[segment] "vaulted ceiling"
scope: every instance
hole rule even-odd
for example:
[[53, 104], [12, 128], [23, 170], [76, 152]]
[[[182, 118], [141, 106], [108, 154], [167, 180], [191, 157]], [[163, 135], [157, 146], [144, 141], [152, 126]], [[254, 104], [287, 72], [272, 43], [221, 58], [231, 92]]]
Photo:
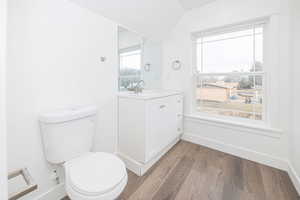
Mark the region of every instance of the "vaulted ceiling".
[[79, 5], [88, 8], [112, 20], [129, 29], [137, 32], [146, 37], [158, 40], [165, 38], [170, 31], [176, 24], [183, 15], [185, 11], [190, 9], [195, 8], [214, 0], [71, 0]]
[[178, 0], [181, 5], [185, 10], [189, 10], [195, 8], [197, 8], [213, 1], [215, 0]]

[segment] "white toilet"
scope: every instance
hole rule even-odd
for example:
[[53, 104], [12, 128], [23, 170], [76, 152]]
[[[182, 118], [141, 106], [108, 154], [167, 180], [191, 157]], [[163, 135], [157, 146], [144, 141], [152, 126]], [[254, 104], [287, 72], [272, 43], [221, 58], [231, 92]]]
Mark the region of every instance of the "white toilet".
[[95, 132], [97, 108], [93, 106], [84, 106], [80, 107], [75, 107], [42, 114], [39, 119], [40, 121], [46, 158], [50, 163], [63, 165], [65, 170], [65, 185], [68, 196], [73, 200], [111, 200], [115, 199], [121, 194], [127, 183], [127, 174], [125, 164], [116, 156], [110, 153], [98, 152], [91, 152], [92, 145]]

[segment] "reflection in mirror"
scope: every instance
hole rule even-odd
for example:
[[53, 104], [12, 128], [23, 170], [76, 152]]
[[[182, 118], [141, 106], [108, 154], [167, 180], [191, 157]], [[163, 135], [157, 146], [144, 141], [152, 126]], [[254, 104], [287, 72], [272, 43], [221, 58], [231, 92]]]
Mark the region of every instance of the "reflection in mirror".
[[[152, 90], [161, 88], [161, 73], [162, 51], [162, 46], [161, 42], [153, 41], [148, 38], [146, 39], [137, 34], [122, 27], [119, 27], [118, 32], [119, 40], [118, 38], [119, 48], [118, 46], [119, 54], [119, 90], [124, 91], [128, 90], [133, 91], [137, 89], [136, 86], [142, 87], [144, 89], [148, 89]], [[137, 84], [143, 79], [143, 84]]]
[[161, 42], [158, 41], [154, 41], [148, 38], [144, 40], [143, 45], [143, 62], [144, 64], [142, 70], [142, 77], [146, 84], [145, 87], [150, 90], [161, 89], [161, 79], [162, 69], [161, 65], [162, 61], [162, 46]]
[[141, 80], [142, 57], [142, 38], [138, 35], [122, 27], [119, 27], [118, 31], [119, 39], [119, 65], [120, 63], [119, 70], [119, 90], [133, 90], [137, 82]]

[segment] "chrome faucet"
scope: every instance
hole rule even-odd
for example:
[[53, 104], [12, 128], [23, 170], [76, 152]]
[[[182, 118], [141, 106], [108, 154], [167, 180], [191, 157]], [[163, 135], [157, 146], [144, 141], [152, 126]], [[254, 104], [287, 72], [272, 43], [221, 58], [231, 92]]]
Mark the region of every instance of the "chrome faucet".
[[145, 81], [144, 80], [140, 80], [140, 82], [139, 80], [134, 88], [134, 92], [135, 94], [142, 93], [143, 89], [144, 89], [141, 85], [142, 82], [144, 86], [145, 85]]

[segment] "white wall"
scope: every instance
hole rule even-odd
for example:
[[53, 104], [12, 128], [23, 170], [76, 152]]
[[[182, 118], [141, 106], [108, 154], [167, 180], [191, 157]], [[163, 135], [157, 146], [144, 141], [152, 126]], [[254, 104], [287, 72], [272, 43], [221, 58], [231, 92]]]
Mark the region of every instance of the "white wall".
[[[116, 126], [115, 93], [117, 89], [117, 75], [118, 71], [117, 54], [117, 28], [116, 24], [65, 0], [55, 0], [47, 1], [31, 0], [25, 1], [9, 0], [9, 37], [7, 82], [8, 92], [8, 144], [9, 170], [27, 166], [39, 185], [39, 191], [23, 199], [32, 199], [53, 187], [55, 183], [49, 179], [50, 167], [45, 160], [42, 150], [41, 139], [37, 121], [38, 112], [68, 105], [93, 103], [98, 105], [100, 109], [99, 118], [99, 125], [95, 142], [95, 150], [114, 151], [116, 142]], [[271, 85], [269, 97], [274, 100], [269, 102], [272, 115], [270, 122], [271, 127], [282, 130], [283, 135], [278, 135], [277, 131], [255, 130], [227, 125], [220, 126], [205, 120], [196, 120], [191, 117], [185, 117], [185, 131], [187, 138], [194, 139], [201, 143], [217, 148], [223, 148], [227, 151], [255, 160], [258, 156], [262, 161], [265, 157], [268, 164], [284, 168], [279, 161], [288, 159], [288, 139], [287, 134], [290, 130], [290, 110], [296, 110], [293, 114], [294, 126], [292, 157], [296, 169], [300, 174], [299, 151], [299, 131], [297, 124], [299, 105], [298, 85], [299, 63], [297, 52], [299, 52], [299, 21], [294, 21], [295, 32], [294, 39], [294, 69], [293, 107], [289, 110], [290, 100], [289, 80], [290, 74], [289, 65], [290, 44], [289, 39], [289, 17], [287, 0], [229, 0], [214, 2], [203, 7], [189, 11], [179, 22], [168, 39], [164, 41], [163, 50], [163, 86], [167, 89], [181, 90], [186, 94], [185, 105], [185, 115], [191, 115], [191, 52], [190, 33], [196, 31], [227, 25], [267, 16], [271, 16], [273, 51], [267, 56], [275, 58], [272, 64], [269, 68], [272, 73], [271, 82], [275, 80], [279, 83]], [[143, 32], [160, 38], [160, 29], [153, 30], [153, 26], [142, 27]], [[183, 62], [183, 70], [177, 71], [171, 70], [171, 62], [177, 58]], [[295, 7], [294, 19], [299, 19], [299, 7]], [[105, 63], [99, 63], [100, 55], [108, 58]], [[137, 27], [146, 20], [142, 20], [135, 24], [130, 24]], [[173, 17], [180, 18], [180, 8]], [[168, 20], [170, 26], [175, 23]], [[0, 46], [0, 52], [3, 52], [3, 46]], [[1, 4], [0, 9], [6, 8]], [[1, 17], [1, 23], [5, 19]], [[164, 27], [163, 32], [167, 32]], [[1, 35], [1, 44], [3, 39]]]
[[0, 55], [0, 164], [0, 199], [4, 199], [3, 200], [7, 199], [7, 171], [6, 166], [7, 162], [6, 157], [6, 122], [5, 115], [6, 105], [5, 97], [6, 72], [5, 74], [6, 66], [6, 46], [7, 48], [6, 42], [7, 20], [6, 16], [7, 14], [7, 1], [5, 0], [0, 0]]
[[[99, 116], [97, 133], [95, 141], [95, 150], [102, 151], [114, 152], [116, 145], [116, 101], [118, 65], [117, 48], [117, 25], [99, 15], [66, 0], [50, 0], [46, 1], [34, 0], [21, 1], [17, 0], [10, 0], [8, 4], [8, 44], [8, 60], [7, 83], [8, 91], [7, 95], [8, 109], [8, 166], [10, 170], [27, 166], [38, 184], [40, 190], [22, 199], [31, 199], [47, 191], [55, 185], [54, 181], [49, 179], [50, 168], [44, 157], [38, 123], [38, 114], [43, 111], [71, 105], [88, 104], [96, 104], [99, 108]], [[108, 57], [106, 62], [100, 62], [100, 56]]]
[[300, 87], [300, 82], [299, 78], [300, 72], [300, 59], [299, 55], [300, 49], [300, 11], [299, 13], [300, 7], [300, 1], [298, 0], [293, 0], [292, 8], [293, 8], [292, 12], [293, 10], [292, 38], [293, 60], [293, 68], [292, 75], [293, 83], [292, 81], [293, 91], [292, 102], [293, 108], [292, 106], [293, 122], [293, 134], [291, 138], [291, 162], [298, 176], [299, 186], [299, 192], [300, 190], [300, 129], [299, 125], [300, 113], [300, 93], [299, 95]]
[[[289, 41], [290, 31], [289, 6], [288, 1], [282, 0], [229, 0], [225, 1], [215, 1], [200, 8], [191, 10], [184, 15], [175, 28], [168, 40], [164, 41], [163, 52], [163, 87], [169, 89], [177, 89], [182, 90], [185, 94], [185, 114], [189, 115], [193, 114], [192, 103], [192, 52], [191, 33], [248, 21], [264, 17], [270, 17], [267, 46], [270, 46], [266, 55], [267, 61], [266, 70], [268, 74], [268, 89], [267, 98], [269, 118], [268, 123], [268, 127], [282, 130], [283, 134], [278, 136], [278, 130], [274, 131], [270, 130], [262, 130], [258, 135], [253, 129], [242, 129], [229, 124], [220, 127], [215, 123], [209, 123], [205, 120], [196, 120], [190, 117], [185, 117], [185, 133], [196, 137], [200, 143], [212, 146], [226, 147], [229, 152], [237, 154], [242, 151], [247, 153], [238, 156], [243, 156], [249, 159], [255, 159], [259, 155], [263, 157], [267, 164], [274, 165], [284, 168], [284, 164], [288, 157], [288, 137], [287, 135], [290, 130], [290, 114], [289, 109], [290, 89], [290, 45]], [[182, 60], [183, 66], [180, 71], [173, 71], [171, 68], [171, 62], [177, 59]]]
[[184, 10], [177, 0], [172, 0], [125, 0], [127, 1], [121, 0], [71, 0], [96, 12], [117, 22], [121, 25], [131, 30], [138, 32], [144, 36], [159, 40], [166, 37], [172, 28], [177, 22], [183, 14]]

